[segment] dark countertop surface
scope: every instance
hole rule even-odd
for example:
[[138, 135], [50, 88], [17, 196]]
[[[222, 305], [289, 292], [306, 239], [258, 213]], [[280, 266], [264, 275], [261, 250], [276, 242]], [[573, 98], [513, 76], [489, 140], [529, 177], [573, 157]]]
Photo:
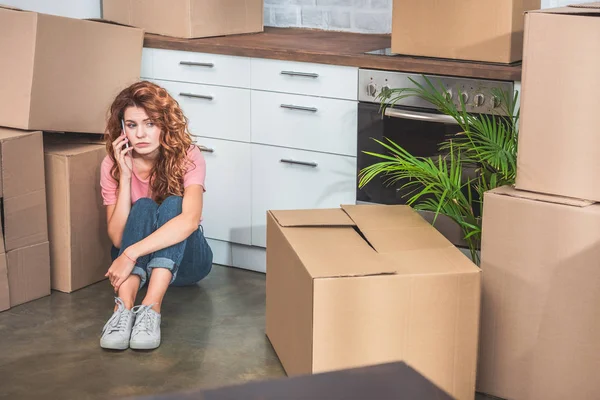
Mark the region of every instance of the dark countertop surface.
[[391, 43], [391, 35], [340, 32], [292, 28], [281, 28], [266, 27], [262, 33], [194, 39], [183, 39], [150, 34], [145, 35], [144, 47], [262, 58], [308, 62], [417, 73], [446, 75], [511, 81], [520, 80], [521, 74], [521, 63], [509, 65], [396, 55], [392, 56], [365, 54], [365, 52], [389, 48]]

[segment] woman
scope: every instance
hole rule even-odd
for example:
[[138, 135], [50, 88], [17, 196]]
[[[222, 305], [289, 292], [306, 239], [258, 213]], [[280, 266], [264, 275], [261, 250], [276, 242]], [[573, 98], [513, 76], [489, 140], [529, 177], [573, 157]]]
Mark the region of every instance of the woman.
[[[115, 311], [102, 330], [101, 348], [120, 350], [130, 347], [134, 349], [154, 349], [160, 345], [161, 304], [169, 285], [189, 285], [198, 282], [210, 272], [212, 265], [212, 252], [204, 236], [200, 225], [202, 213], [205, 175], [205, 162], [199, 148], [193, 145], [187, 126], [187, 120], [177, 102], [162, 88], [152, 83], [144, 81], [133, 84], [118, 95], [111, 106], [105, 139], [108, 153], [101, 165], [101, 184], [103, 201], [106, 206], [109, 236], [113, 244], [112, 253], [113, 262], [106, 275], [117, 294]], [[148, 288], [141, 305], [133, 307], [137, 293], [148, 282]]]

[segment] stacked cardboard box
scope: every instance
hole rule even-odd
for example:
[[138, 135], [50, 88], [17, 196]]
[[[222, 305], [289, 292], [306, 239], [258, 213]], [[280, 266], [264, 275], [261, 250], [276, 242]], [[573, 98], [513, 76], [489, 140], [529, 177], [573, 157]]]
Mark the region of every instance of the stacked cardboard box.
[[107, 234], [107, 224], [105, 208], [102, 203], [99, 180], [101, 163], [106, 154], [105, 146], [81, 137], [71, 137], [65, 138], [60, 135], [45, 135], [44, 142], [48, 216], [48, 226], [50, 239], [51, 271], [51, 284], [53, 289], [65, 292], [71, 292], [104, 279], [104, 275], [111, 263], [110, 252], [111, 243]]
[[46, 217], [46, 195], [44, 178], [43, 141], [41, 132], [22, 132], [0, 127], [0, 159], [1, 165], [2, 223], [3, 239], [0, 244], [0, 311], [49, 294], [50, 290], [50, 273], [48, 235]]
[[596, 94], [600, 91], [600, 3], [527, 13], [526, 20], [517, 180], [516, 188], [503, 187], [485, 194], [483, 219], [482, 258], [483, 287], [482, 296], [482, 314], [478, 376], [478, 390], [502, 398], [518, 400], [587, 399], [597, 398], [600, 387], [596, 374], [600, 366], [600, 316], [598, 309], [600, 302], [600, 203], [600, 138], [598, 134], [600, 101]]
[[[44, 138], [48, 131], [74, 132], [83, 137], [104, 133], [108, 109], [115, 96], [125, 87], [139, 79], [144, 31], [140, 29], [99, 21], [81, 20], [0, 7], [0, 89], [0, 111], [1, 201], [3, 238], [0, 248], [0, 311], [50, 294], [52, 274], [52, 288], [69, 291], [100, 280], [97, 263], [106, 261], [111, 248], [100, 234], [106, 213], [97, 206], [101, 200], [97, 188], [99, 181], [100, 148], [66, 148], [55, 145], [46, 149], [46, 167], [44, 157]], [[83, 222], [90, 231], [83, 232], [78, 224]]]
[[287, 374], [291, 376], [344, 369], [396, 361], [403, 361], [457, 399], [474, 399], [480, 308], [480, 269], [415, 211], [407, 206], [365, 206], [344, 206], [340, 209], [269, 211], [267, 220], [266, 332]]
[[[150, 2], [143, 0], [103, 0], [103, 17], [108, 20], [143, 28], [149, 33], [185, 38], [197, 38], [262, 32], [264, 28], [264, 0], [155, 0]], [[165, 18], [166, 14], [170, 18]]]
[[409, 55], [500, 63], [513, 63], [521, 60], [523, 53], [523, 41], [524, 11], [540, 9], [541, 0], [497, 0], [491, 1], [469, 0], [393, 0], [391, 50], [395, 53]]

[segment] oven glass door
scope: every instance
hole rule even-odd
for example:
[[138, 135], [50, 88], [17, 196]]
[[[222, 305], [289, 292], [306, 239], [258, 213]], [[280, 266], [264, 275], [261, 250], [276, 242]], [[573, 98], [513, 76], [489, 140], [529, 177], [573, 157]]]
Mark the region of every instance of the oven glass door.
[[[388, 155], [388, 151], [372, 139], [377, 139], [385, 143], [389, 139], [406, 150], [412, 155], [422, 157], [437, 157], [440, 153], [439, 146], [449, 136], [459, 133], [461, 129], [454, 119], [446, 115], [437, 113], [431, 110], [417, 109], [405, 107], [391, 107], [386, 110], [386, 115], [382, 115], [379, 104], [365, 103], [360, 102], [359, 106], [358, 127], [358, 141], [357, 168], [359, 173], [365, 167], [383, 160], [363, 153], [365, 151]], [[390, 178], [379, 174], [363, 188], [357, 190], [357, 201], [384, 204], [405, 204], [409, 198], [408, 193], [414, 189], [400, 189], [406, 181], [400, 181], [391, 186], [386, 180]]]

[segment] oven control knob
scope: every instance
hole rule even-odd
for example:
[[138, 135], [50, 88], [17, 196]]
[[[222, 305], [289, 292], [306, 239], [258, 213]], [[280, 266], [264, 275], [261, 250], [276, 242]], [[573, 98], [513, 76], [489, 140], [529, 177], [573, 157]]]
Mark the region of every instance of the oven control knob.
[[469, 98], [469, 97], [468, 93], [464, 92], [463, 91], [460, 95], [460, 97], [463, 103], [466, 104], [468, 102]]
[[496, 96], [492, 96], [491, 100], [491, 104], [493, 108], [496, 108], [500, 106], [501, 102], [500, 98]]
[[451, 89], [444, 91], [443, 95], [446, 101], [451, 101], [453, 97], [453, 93]]
[[368, 95], [373, 97], [376, 96], [377, 92], [377, 88], [376, 84], [372, 83], [369, 83], [366, 88], [367, 92]]
[[479, 93], [474, 96], [473, 102], [476, 107], [478, 107], [482, 106], [485, 102], [485, 97], [483, 94]]

